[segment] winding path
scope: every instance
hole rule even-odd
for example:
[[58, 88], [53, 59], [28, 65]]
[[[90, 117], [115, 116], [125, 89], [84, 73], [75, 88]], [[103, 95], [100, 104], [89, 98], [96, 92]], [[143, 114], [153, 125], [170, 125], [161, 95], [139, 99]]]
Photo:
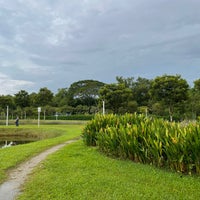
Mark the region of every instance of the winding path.
[[41, 153], [27, 161], [23, 163], [16, 168], [11, 171], [10, 171], [8, 179], [1, 185], [0, 186], [0, 200], [14, 200], [20, 193], [20, 188], [23, 184], [27, 178], [27, 177], [31, 172], [34, 167], [35, 167], [48, 156], [48, 155], [53, 153], [65, 146], [78, 140], [79, 139], [74, 139], [67, 141], [64, 143], [54, 146], [47, 150]]

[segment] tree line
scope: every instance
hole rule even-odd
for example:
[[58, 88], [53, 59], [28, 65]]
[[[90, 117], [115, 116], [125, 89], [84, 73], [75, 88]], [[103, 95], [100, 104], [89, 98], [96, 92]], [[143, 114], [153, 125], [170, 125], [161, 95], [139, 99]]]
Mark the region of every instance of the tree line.
[[5, 118], [7, 106], [9, 107], [9, 115], [13, 118], [18, 116], [22, 119], [27, 118], [32, 118], [37, 117], [37, 108], [42, 107], [42, 112], [41, 116], [47, 117], [54, 116], [61, 116], [86, 114], [91, 115], [102, 112], [102, 103], [104, 100], [106, 113], [122, 114], [127, 113], [135, 113], [133, 112], [143, 113], [147, 115], [156, 115], [171, 120], [196, 119], [200, 114], [200, 79], [194, 81], [193, 87], [190, 87], [186, 80], [181, 77], [181, 75], [166, 75], [158, 76], [154, 79], [150, 79], [139, 77], [135, 80], [133, 76], [129, 78], [117, 77], [115, 83], [108, 84], [95, 80], [83, 80], [72, 83], [69, 88], [64, 88], [58, 89], [57, 93], [55, 94], [46, 87], [42, 88], [36, 93], [34, 92], [29, 94], [26, 90], [22, 90], [14, 95], [0, 95], [0, 117]]

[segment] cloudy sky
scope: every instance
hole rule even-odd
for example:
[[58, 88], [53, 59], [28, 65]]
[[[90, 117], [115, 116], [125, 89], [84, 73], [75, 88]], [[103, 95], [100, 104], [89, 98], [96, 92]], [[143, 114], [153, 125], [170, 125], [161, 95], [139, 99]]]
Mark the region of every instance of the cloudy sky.
[[133, 77], [155, 78], [157, 76], [165, 74], [179, 74], [191, 84], [195, 80], [200, 78], [200, 0], [194, 0], [105, 0], [0, 0], [0, 94], [14, 94], [23, 89], [29, 92], [38, 92], [40, 88], [45, 87], [56, 93], [58, 89], [68, 87], [74, 82], [81, 80], [91, 79], [109, 83], [115, 82], [117, 76], [123, 76], [124, 78]]

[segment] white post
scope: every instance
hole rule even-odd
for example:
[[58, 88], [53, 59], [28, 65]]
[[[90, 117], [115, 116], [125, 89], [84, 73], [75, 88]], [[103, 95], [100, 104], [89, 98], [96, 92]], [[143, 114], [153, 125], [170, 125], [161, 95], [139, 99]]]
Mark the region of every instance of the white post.
[[38, 107], [38, 128], [40, 125], [40, 117], [41, 107]]
[[6, 121], [6, 126], [8, 126], [8, 122], [9, 112], [9, 106], [7, 106], [7, 110]]
[[105, 101], [103, 99], [103, 115], [105, 115]]
[[40, 112], [38, 112], [38, 128], [40, 125]]
[[46, 112], [44, 109], [44, 121], [46, 118], [46, 114], [45, 116]]

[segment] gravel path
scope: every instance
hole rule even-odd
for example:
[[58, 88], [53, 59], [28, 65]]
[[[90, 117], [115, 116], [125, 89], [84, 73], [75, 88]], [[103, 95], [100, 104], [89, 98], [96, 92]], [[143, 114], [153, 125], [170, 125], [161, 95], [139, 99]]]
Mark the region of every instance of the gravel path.
[[1, 185], [0, 186], [0, 200], [13, 200], [17, 197], [16, 196], [20, 194], [20, 188], [23, 184], [27, 178], [27, 177], [31, 172], [34, 167], [35, 167], [42, 161], [50, 154], [55, 152], [65, 146], [76, 141], [77, 141], [77, 139], [73, 139], [61, 144], [55, 146], [43, 152], [27, 161], [18, 166], [17, 168], [10, 171], [8, 179]]

